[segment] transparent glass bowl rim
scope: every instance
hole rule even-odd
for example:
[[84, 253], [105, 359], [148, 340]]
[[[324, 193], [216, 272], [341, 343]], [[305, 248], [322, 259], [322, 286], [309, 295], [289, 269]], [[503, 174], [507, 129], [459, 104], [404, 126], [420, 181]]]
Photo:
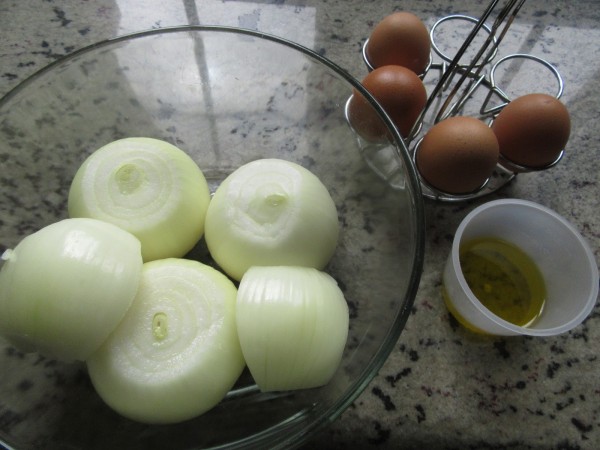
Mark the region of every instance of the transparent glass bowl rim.
[[[376, 375], [392, 351], [407, 321], [418, 290], [424, 263], [425, 235], [425, 219], [421, 188], [417, 173], [407, 148], [392, 121], [372, 95], [368, 92], [356, 78], [331, 60], [302, 45], [282, 37], [252, 29], [217, 25], [186, 25], [159, 28], [124, 34], [82, 47], [52, 62], [30, 75], [0, 98], [0, 112], [10, 100], [37, 80], [50, 72], [56, 67], [87, 53], [122, 42], [154, 35], [188, 32], [217, 32], [248, 35], [261, 40], [272, 41], [297, 51], [333, 71], [367, 99], [391, 132], [395, 149], [404, 166], [407, 184], [412, 193], [411, 200], [415, 221], [414, 252], [411, 271], [403, 301], [403, 307], [399, 310], [393, 325], [388, 332], [377, 354], [370, 360], [368, 365], [341, 397], [334, 402], [328, 409], [313, 417], [302, 431], [290, 435], [277, 445], [298, 446], [341, 415], [364, 390]], [[249, 444], [254, 445], [267, 442], [274, 429], [270, 428], [258, 433], [218, 448], [243, 448]], [[6, 445], [0, 438], [0, 444]]]

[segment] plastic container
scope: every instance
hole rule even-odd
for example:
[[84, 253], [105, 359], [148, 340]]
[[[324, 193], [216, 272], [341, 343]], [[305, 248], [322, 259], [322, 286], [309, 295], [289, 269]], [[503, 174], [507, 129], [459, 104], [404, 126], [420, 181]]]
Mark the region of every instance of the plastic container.
[[[567, 221], [555, 212], [538, 204], [523, 200], [507, 199], [488, 202], [480, 206], [467, 215], [457, 229], [450, 254], [443, 273], [444, 299], [449, 310], [463, 325], [475, 331], [495, 335], [515, 335], [548, 336], [564, 333], [579, 325], [589, 315], [597, 300], [599, 285], [598, 267], [591, 249], [577, 230]], [[544, 307], [539, 317], [529, 326], [519, 326], [505, 320], [492, 312], [481, 303], [470, 289], [462, 272], [459, 257], [459, 250], [462, 244], [472, 239], [485, 237], [498, 238], [513, 244], [527, 254], [537, 266], [544, 280], [547, 295]]]

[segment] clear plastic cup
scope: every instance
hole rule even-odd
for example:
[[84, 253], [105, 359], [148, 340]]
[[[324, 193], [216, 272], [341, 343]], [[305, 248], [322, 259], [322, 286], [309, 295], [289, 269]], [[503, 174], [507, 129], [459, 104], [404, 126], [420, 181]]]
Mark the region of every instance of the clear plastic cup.
[[[467, 215], [458, 227], [443, 275], [444, 299], [449, 310], [461, 324], [474, 331], [495, 335], [516, 335], [549, 336], [564, 333], [579, 325], [589, 315], [597, 300], [599, 285], [598, 268], [592, 251], [578, 231], [567, 221], [555, 212], [538, 204], [523, 200], [508, 199], [489, 202], [480, 206]], [[481, 303], [470, 289], [462, 272], [459, 257], [459, 250], [462, 244], [472, 239], [489, 237], [501, 239], [515, 245], [530, 257], [541, 272], [546, 288], [546, 301], [540, 316], [529, 326], [519, 326], [505, 320], [492, 312]]]

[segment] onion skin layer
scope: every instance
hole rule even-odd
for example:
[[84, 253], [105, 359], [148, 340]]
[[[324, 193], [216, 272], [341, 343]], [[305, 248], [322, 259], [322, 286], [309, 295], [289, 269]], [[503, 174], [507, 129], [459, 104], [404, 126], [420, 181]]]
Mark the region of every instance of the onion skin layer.
[[349, 323], [349, 310], [343, 294], [334, 279], [326, 273], [313, 268], [285, 266], [273, 267], [254, 266], [247, 271], [241, 281], [238, 289], [236, 319], [240, 342], [247, 366], [262, 392], [313, 388], [327, 384], [335, 374], [341, 360], [347, 339]]
[[23, 351], [37, 351], [46, 356], [63, 360], [84, 360], [99, 347], [116, 327], [127, 311], [138, 289], [142, 266], [140, 243], [133, 235], [111, 224], [93, 219], [64, 219], [52, 224], [26, 237], [12, 250], [6, 252], [0, 274], [0, 333]]

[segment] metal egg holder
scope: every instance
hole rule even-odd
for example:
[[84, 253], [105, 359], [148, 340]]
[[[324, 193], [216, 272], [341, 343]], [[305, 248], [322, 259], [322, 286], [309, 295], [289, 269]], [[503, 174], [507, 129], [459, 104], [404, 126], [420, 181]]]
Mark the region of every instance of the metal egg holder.
[[[546, 61], [530, 54], [514, 53], [503, 57], [492, 65], [492, 61], [497, 57], [499, 45], [524, 0], [522, 0], [509, 17], [510, 10], [516, 2], [508, 2], [491, 27], [484, 23], [495, 5], [494, 1], [480, 19], [463, 15], [451, 15], [438, 20], [430, 30], [431, 46], [436, 55], [441, 58], [441, 62], [434, 63], [431, 55], [428, 65], [420, 77], [425, 82], [432, 73], [439, 73], [437, 82], [428, 97], [426, 105], [420, 117], [404, 142], [416, 168], [416, 154], [424, 135], [426, 117], [435, 101], [442, 102], [442, 107], [433, 113], [432, 124], [436, 123], [446, 118], [460, 114], [479, 88], [486, 89], [487, 93], [479, 108], [479, 118], [491, 125], [494, 119], [511, 100], [507, 94], [496, 84], [495, 75], [499, 67], [514, 59], [528, 59], [550, 70], [559, 85], [555, 96], [558, 100], [562, 95], [564, 86], [562, 78], [556, 68]], [[458, 195], [440, 191], [426, 182], [419, 174], [423, 196], [434, 200], [450, 202], [459, 202], [484, 196], [496, 191], [514, 179], [518, 173], [546, 170], [556, 165], [563, 156], [563, 150], [554, 161], [546, 166], [533, 168], [522, 166], [509, 160], [501, 155], [498, 163], [491, 176], [475, 191]], [[363, 156], [375, 173], [395, 188], [399, 189], [404, 187], [401, 163], [389, 144], [380, 144], [368, 142], [355, 131]], [[467, 21], [475, 24], [470, 34], [453, 58], [448, 57], [438, 46], [435, 35], [440, 24], [451, 21]], [[460, 64], [461, 59], [480, 29], [486, 30], [487, 38], [477, 54], [469, 64]], [[369, 70], [373, 70], [366, 55], [368, 39], [363, 46], [363, 59]], [[493, 95], [500, 99], [500, 105], [488, 106]], [[504, 20], [508, 20], [498, 36], [497, 31]], [[346, 104], [346, 119], [349, 124], [348, 107], [351, 97]], [[459, 80], [453, 85], [452, 80], [458, 76]], [[450, 93], [444, 98], [443, 93], [450, 89]], [[488, 75], [483, 72], [490, 67]]]

